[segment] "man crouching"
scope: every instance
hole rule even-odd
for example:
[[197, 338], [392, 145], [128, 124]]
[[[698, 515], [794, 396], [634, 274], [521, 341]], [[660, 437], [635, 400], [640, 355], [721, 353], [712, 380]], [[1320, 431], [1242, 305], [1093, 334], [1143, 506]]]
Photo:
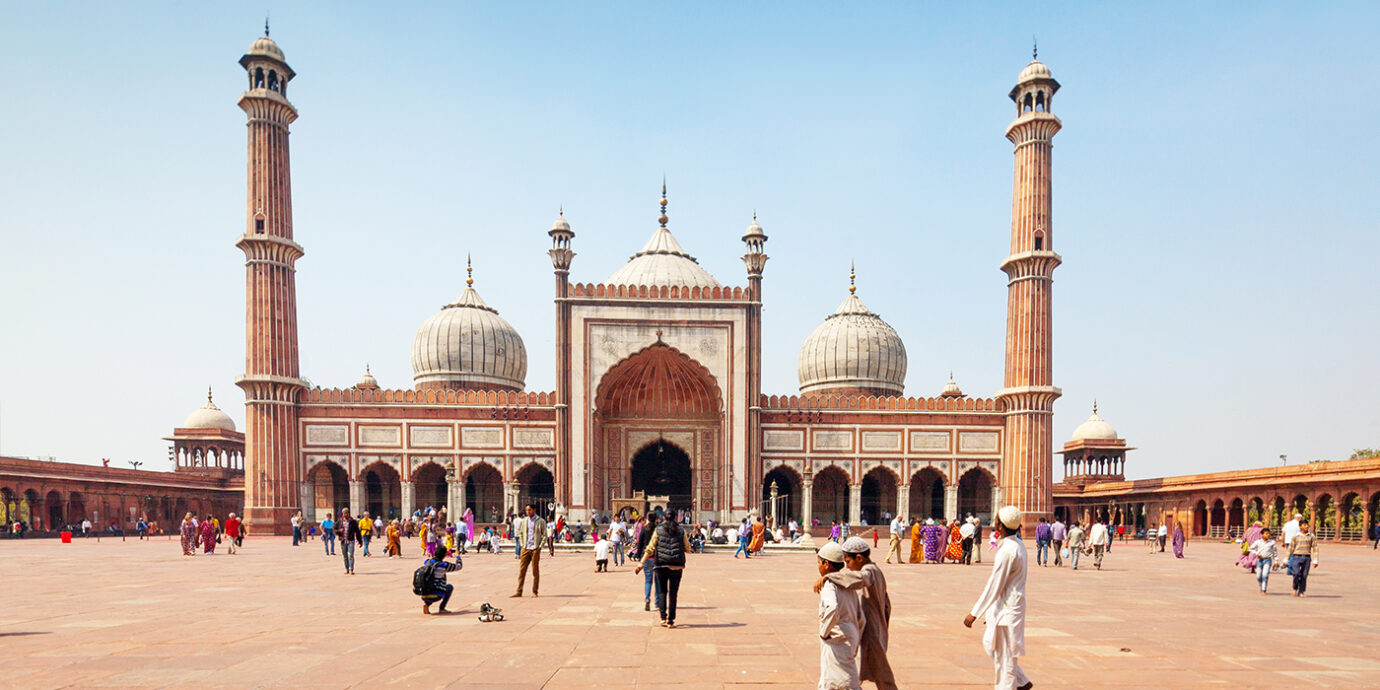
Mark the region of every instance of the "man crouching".
[[446, 582], [446, 573], [462, 569], [463, 565], [459, 558], [454, 562], [444, 561], [449, 552], [444, 545], [437, 544], [432, 554], [414, 574], [414, 593], [421, 597], [423, 604], [423, 614], [431, 614], [430, 606], [439, 601], [440, 605], [437, 613], [442, 614], [447, 613], [446, 608], [454, 588]]

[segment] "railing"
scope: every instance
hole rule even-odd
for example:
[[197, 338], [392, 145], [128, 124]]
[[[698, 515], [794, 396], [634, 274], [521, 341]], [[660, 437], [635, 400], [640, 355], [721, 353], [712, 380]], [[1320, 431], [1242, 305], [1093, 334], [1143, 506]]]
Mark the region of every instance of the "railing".
[[1365, 530], [1359, 527], [1346, 527], [1340, 530], [1339, 535], [1340, 540], [1345, 541], [1365, 541]]
[[1337, 529], [1332, 527], [1319, 526], [1316, 531], [1316, 536], [1319, 541], [1331, 541], [1337, 536]]

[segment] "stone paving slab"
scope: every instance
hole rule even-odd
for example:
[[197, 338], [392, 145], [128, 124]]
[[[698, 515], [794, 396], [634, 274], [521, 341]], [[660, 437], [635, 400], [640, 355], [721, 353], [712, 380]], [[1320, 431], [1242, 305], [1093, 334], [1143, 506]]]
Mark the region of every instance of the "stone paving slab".
[[[409, 580], [420, 559], [416, 541], [406, 543], [407, 559], [360, 558], [353, 577], [316, 542], [294, 548], [286, 538], [253, 538], [238, 555], [183, 557], [175, 540], [0, 541], [0, 687], [293, 688], [596, 688], [601, 686], [675, 688], [811, 688], [818, 674], [813, 556], [781, 551], [748, 561], [725, 554], [692, 555], [680, 594], [679, 630], [662, 629], [642, 607], [642, 578], [627, 565], [596, 575], [590, 554], [565, 553], [543, 558], [542, 597], [509, 599], [517, 579], [513, 555], [467, 555], [464, 570], [451, 576], [454, 615], [423, 617]], [[1380, 687], [1380, 581], [1372, 575], [1380, 553], [1361, 546], [1325, 547], [1306, 600], [1290, 597], [1288, 577], [1276, 573], [1269, 597], [1257, 594], [1254, 577], [1231, 565], [1239, 551], [1230, 545], [1194, 542], [1183, 561], [1130, 544], [1113, 547], [1103, 571], [1042, 568], [1030, 572], [1026, 670], [1041, 688], [1293, 686]], [[902, 687], [990, 687], [992, 666], [980, 647], [980, 630], [963, 629], [960, 621], [987, 578], [986, 565], [886, 565], [894, 607], [890, 658]], [[504, 608], [505, 622], [480, 624], [475, 611], [485, 601]]]

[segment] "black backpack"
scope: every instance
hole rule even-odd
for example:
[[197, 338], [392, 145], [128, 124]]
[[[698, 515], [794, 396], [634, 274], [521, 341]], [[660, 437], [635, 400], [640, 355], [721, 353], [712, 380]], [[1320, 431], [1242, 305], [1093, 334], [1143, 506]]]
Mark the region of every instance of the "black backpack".
[[436, 565], [433, 563], [419, 567], [414, 573], [413, 582], [413, 588], [414, 594], [421, 596], [433, 595], [435, 592], [435, 582], [434, 577]]

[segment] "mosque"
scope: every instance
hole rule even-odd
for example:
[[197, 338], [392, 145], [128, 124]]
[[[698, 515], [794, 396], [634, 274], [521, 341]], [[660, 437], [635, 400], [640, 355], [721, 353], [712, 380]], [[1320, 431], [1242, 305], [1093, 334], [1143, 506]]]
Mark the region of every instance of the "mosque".
[[344, 507], [390, 516], [429, 506], [469, 507], [485, 522], [531, 500], [577, 519], [636, 503], [686, 511], [697, 519], [733, 520], [753, 512], [810, 521], [880, 522], [890, 515], [947, 516], [974, 514], [988, 520], [997, 502], [1015, 504], [1032, 516], [1052, 515], [1052, 408], [1061, 391], [1051, 383], [1051, 281], [1057, 265], [1050, 206], [1051, 141], [1062, 125], [1051, 109], [1059, 84], [1038, 59], [1024, 66], [1010, 92], [1016, 116], [1006, 130], [1015, 155], [1010, 253], [1000, 264], [1009, 284], [1004, 388], [987, 397], [970, 397], [952, 380], [932, 397], [904, 397], [907, 351], [897, 332], [850, 287], [841, 302], [806, 339], [798, 354], [799, 393], [769, 394], [761, 390], [761, 331], [768, 235], [754, 217], [741, 236], [745, 276], [727, 283], [701, 266], [672, 233], [663, 184], [660, 215], [647, 243], [620, 269], [600, 282], [573, 281], [576, 229], [561, 213], [548, 230], [554, 275], [556, 390], [526, 389], [527, 351], [522, 337], [476, 289], [472, 273], [460, 295], [421, 324], [411, 344], [412, 386], [384, 389], [369, 372], [346, 389], [310, 387], [299, 371], [294, 265], [305, 251], [293, 235], [288, 130], [299, 114], [286, 93], [295, 73], [266, 31], [240, 60], [248, 84], [238, 103], [248, 117], [248, 187], [245, 231], [236, 243], [247, 259], [246, 371], [235, 381], [247, 397], [243, 455], [245, 513], [255, 533], [282, 532], [299, 509], [310, 518]]

